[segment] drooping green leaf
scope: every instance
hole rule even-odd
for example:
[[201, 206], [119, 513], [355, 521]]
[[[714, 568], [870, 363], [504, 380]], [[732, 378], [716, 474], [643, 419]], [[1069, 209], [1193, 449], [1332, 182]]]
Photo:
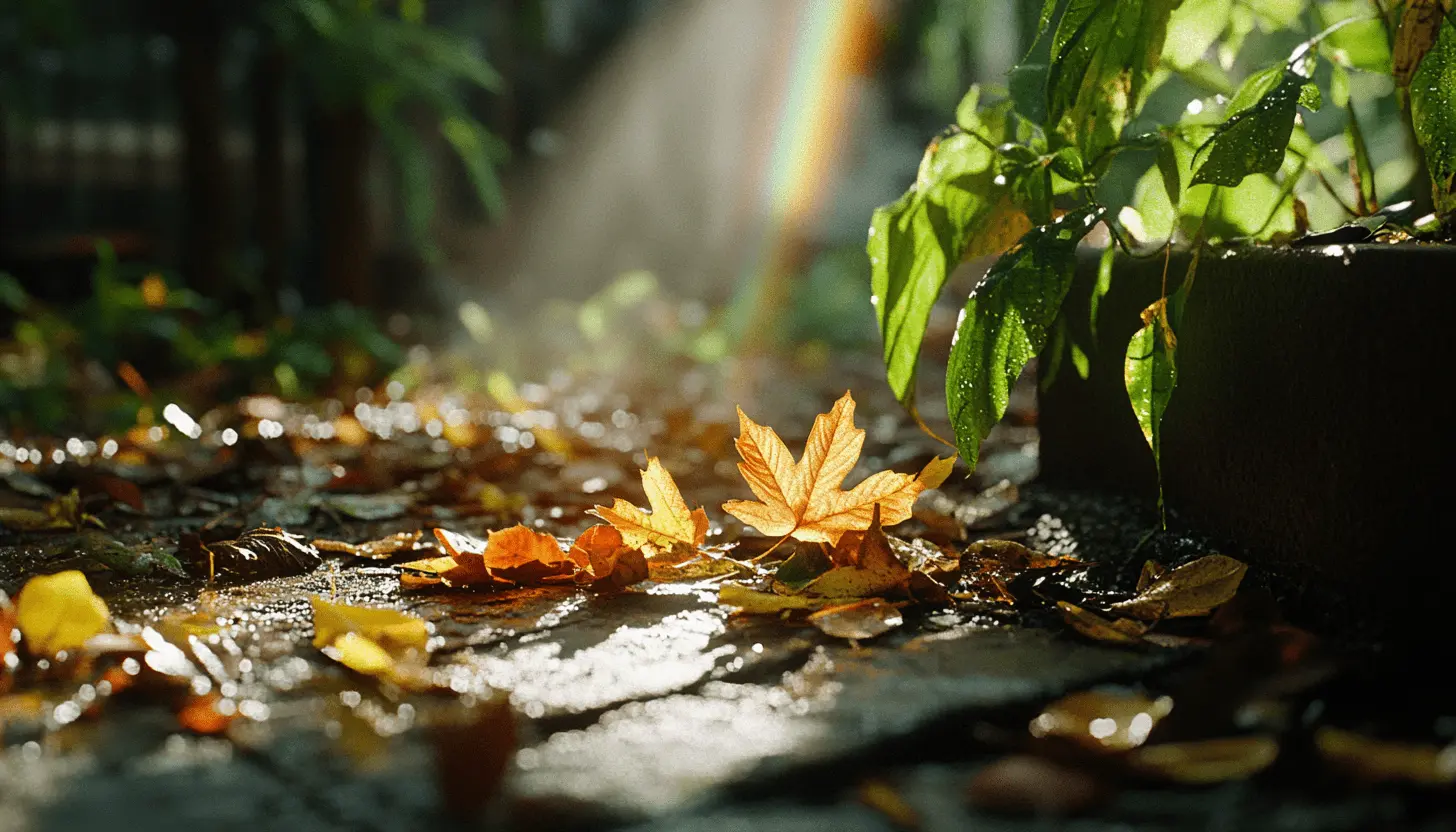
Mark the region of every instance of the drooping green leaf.
[[1423, 58], [1411, 79], [1409, 90], [1413, 125], [1431, 176], [1434, 200], [1438, 213], [1444, 216], [1456, 209], [1456, 194], [1453, 190], [1453, 178], [1456, 174], [1456, 28], [1448, 22], [1440, 24], [1440, 32], [1435, 44]]
[[1047, 81], [1048, 123], [1082, 151], [1083, 159], [1093, 160], [1118, 140], [1124, 126], [1141, 105], [1148, 88], [1148, 82], [1163, 51], [1169, 16], [1177, 0], [1071, 0], [1058, 24], [1052, 43], [1051, 62]]
[[1017, 248], [1001, 256], [966, 302], [960, 317], [947, 371], [947, 407], [962, 457], [973, 469], [979, 456], [980, 442], [1005, 413], [1011, 388], [1027, 363], [1041, 351], [1058, 316], [1074, 272], [1076, 246], [1101, 216], [1101, 208], [1089, 208], [1071, 212], [1054, 223], [1028, 231]]
[[[927, 151], [914, 186], [896, 202], [875, 210], [866, 248], [870, 261], [872, 300], [882, 338], [887, 380], [899, 402], [913, 408], [917, 360], [929, 316], [947, 277], [977, 237], [993, 219], [1006, 186], [996, 184], [995, 155], [984, 141], [962, 132], [932, 145]], [[982, 115], [996, 121], [1004, 117], [1005, 107]], [[985, 130], [987, 125], [974, 123], [971, 128]]]
[[1236, 186], [1247, 176], [1258, 173], [1270, 174], [1278, 170], [1283, 161], [1293, 127], [1301, 90], [1308, 79], [1290, 70], [1283, 70], [1283, 78], [1247, 109], [1239, 109], [1244, 90], [1230, 102], [1230, 117], [1216, 129], [1214, 135], [1198, 150], [1203, 159], [1193, 176], [1192, 185], [1208, 183], [1225, 186]]

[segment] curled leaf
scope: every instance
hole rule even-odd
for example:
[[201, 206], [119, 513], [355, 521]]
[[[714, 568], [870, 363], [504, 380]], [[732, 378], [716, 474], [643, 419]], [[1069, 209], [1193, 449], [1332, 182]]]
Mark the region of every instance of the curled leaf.
[[878, 598], [869, 598], [850, 603], [823, 608], [809, 616], [809, 621], [822, 632], [833, 637], [858, 640], [873, 638], [901, 626], [903, 618], [897, 606]]
[[1134, 644], [1142, 641], [1149, 625], [1130, 619], [1120, 619], [1110, 620], [1071, 603], [1059, 601], [1057, 605], [1062, 614], [1064, 621], [1078, 633], [1090, 639], [1107, 643], [1124, 644]]
[[326, 539], [314, 539], [311, 544], [319, 550], [342, 553], [361, 558], [376, 560], [386, 559], [404, 551], [412, 551], [423, 548], [422, 543], [423, 532], [418, 530], [410, 532], [401, 532], [379, 539], [358, 544]]
[[246, 532], [234, 540], [204, 543], [194, 534], [183, 534], [177, 557], [190, 574], [220, 583], [239, 583], [278, 577], [306, 574], [319, 566], [323, 562], [317, 550], [300, 536], [275, 528], [261, 528]]
[[21, 590], [15, 606], [15, 625], [21, 632], [28, 650], [37, 656], [54, 656], [62, 652], [81, 648], [88, 639], [106, 629], [109, 621], [109, 611], [104, 601], [93, 593], [83, 573], [73, 570], [31, 578]]
[[611, 525], [597, 525], [587, 529], [577, 538], [568, 552], [568, 557], [577, 568], [576, 578], [578, 583], [586, 584], [605, 581], [616, 587], [626, 587], [648, 578], [648, 565], [640, 549], [628, 546], [620, 532]]
[[1203, 557], [1160, 575], [1152, 580], [1132, 599], [1113, 605], [1111, 611], [1128, 617], [1151, 621], [1169, 618], [1197, 616], [1205, 615], [1233, 598], [1247, 569], [1246, 564], [1229, 557], [1215, 554]]

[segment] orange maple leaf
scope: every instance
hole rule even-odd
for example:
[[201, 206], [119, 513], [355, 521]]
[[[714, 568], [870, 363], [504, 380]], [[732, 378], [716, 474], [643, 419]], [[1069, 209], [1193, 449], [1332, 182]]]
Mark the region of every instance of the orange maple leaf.
[[656, 457], [648, 457], [648, 467], [640, 474], [651, 510], [650, 514], [622, 498], [616, 498], [612, 507], [597, 506], [589, 512], [608, 522], [620, 532], [627, 546], [634, 548], [649, 547], [658, 551], [670, 551], [682, 549], [696, 549], [704, 543], [709, 521], [704, 509], [689, 510], [673, 478]]
[[520, 525], [490, 532], [487, 539], [436, 528], [435, 535], [445, 556], [400, 564], [402, 584], [409, 587], [426, 587], [438, 584], [494, 589], [546, 584], [597, 584], [620, 588], [647, 579], [647, 567], [641, 551], [624, 544], [621, 534], [610, 526], [594, 526], [583, 532], [566, 552], [555, 537]]
[[893, 525], [910, 518], [915, 500], [925, 489], [940, 486], [953, 468], [955, 457], [935, 458], [916, 476], [886, 470], [872, 475], [849, 491], [841, 490], [842, 483], [858, 461], [865, 434], [852, 423], [855, 403], [847, 391], [829, 413], [816, 417], [802, 457], [797, 463], [774, 429], [755, 423], [739, 408], [740, 435], [734, 444], [743, 460], [737, 467], [760, 502], [736, 500], [723, 504], [723, 510], [769, 537], [788, 537], [834, 545], [845, 532], [867, 530], [873, 522], [875, 505], [880, 505], [883, 525]]

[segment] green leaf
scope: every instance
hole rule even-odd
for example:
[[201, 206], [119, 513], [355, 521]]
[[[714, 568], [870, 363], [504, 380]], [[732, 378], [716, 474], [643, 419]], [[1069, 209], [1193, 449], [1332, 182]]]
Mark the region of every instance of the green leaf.
[[1017, 248], [1001, 256], [968, 299], [961, 314], [948, 365], [946, 393], [948, 412], [962, 457], [973, 470], [978, 459], [980, 442], [1005, 413], [1010, 391], [1026, 364], [1041, 351], [1057, 318], [1074, 273], [1076, 246], [1101, 216], [1101, 208], [1087, 208], [1071, 212], [1054, 223], [1028, 231]]
[[1317, 85], [1312, 82], [1304, 84], [1300, 89], [1297, 104], [1306, 108], [1312, 111], [1317, 111], [1322, 107], [1323, 99], [1320, 91]]
[[0, 272], [0, 306], [4, 306], [14, 312], [21, 312], [29, 302], [29, 296], [18, 280], [8, 273]]
[[1453, 191], [1453, 178], [1456, 174], [1456, 28], [1448, 22], [1441, 24], [1438, 39], [1414, 72], [1409, 89], [1414, 130], [1431, 175], [1434, 201], [1438, 213], [1444, 217], [1456, 209], [1456, 195]]
[[1245, 109], [1236, 107], [1247, 97], [1243, 88], [1230, 103], [1229, 111], [1233, 113], [1199, 149], [1198, 155], [1206, 155], [1194, 174], [1191, 185], [1209, 183], [1225, 186], [1235, 186], [1250, 174], [1276, 172], [1282, 164], [1293, 127], [1301, 90], [1308, 79], [1290, 70], [1282, 70], [1283, 79], [1257, 99], [1257, 103]]
[[1175, 211], [1180, 202], [1182, 190], [1181, 177], [1176, 149], [1172, 140], [1163, 142], [1159, 147], [1156, 159], [1157, 168], [1161, 176], [1164, 189], [1170, 205]]
[[1171, 14], [1161, 59], [1178, 69], [1186, 69], [1198, 64], [1228, 25], [1233, 4], [1231, 0], [1186, 0]]
[[1349, 24], [1329, 34], [1325, 40], [1326, 52], [1338, 64], [1380, 74], [1389, 74], [1392, 69], [1392, 56], [1389, 36], [1383, 22], [1373, 15], [1373, 9], [1369, 0], [1325, 0], [1315, 6], [1325, 27], [1350, 18], [1366, 18]]
[[1048, 123], [1082, 151], [1083, 159], [1094, 159], [1118, 141], [1124, 126], [1141, 105], [1148, 83], [1162, 53], [1169, 18], [1177, 0], [1071, 0], [1060, 21], [1052, 42], [1050, 70], [1047, 81]]
[[1162, 509], [1161, 462], [1161, 424], [1178, 382], [1176, 329], [1181, 323], [1181, 315], [1197, 265], [1199, 248], [1195, 247], [1188, 272], [1179, 290], [1149, 307], [1143, 314], [1144, 326], [1133, 335], [1126, 350], [1124, 366], [1124, 381], [1132, 409], [1144, 436], [1152, 452], [1159, 479], [1159, 505]]
[[1115, 244], [1109, 244], [1103, 251], [1099, 261], [1098, 274], [1090, 295], [1089, 306], [1089, 330], [1092, 339], [1093, 349], [1097, 348], [1098, 334], [1098, 315], [1101, 301], [1111, 289], [1112, 268], [1117, 248]]
[[1072, 147], [1063, 147], [1053, 155], [1050, 165], [1053, 171], [1070, 182], [1080, 182], [1084, 176], [1084, 170], [1083, 159], [1076, 149]]
[[913, 409], [917, 360], [929, 316], [950, 271], [957, 265], [976, 234], [993, 215], [993, 209], [1004, 189], [994, 183], [995, 154], [982, 142], [966, 134], [956, 134], [927, 148], [915, 185], [897, 201], [874, 211], [866, 249], [871, 265], [871, 296], [882, 338], [887, 380], [898, 401]]

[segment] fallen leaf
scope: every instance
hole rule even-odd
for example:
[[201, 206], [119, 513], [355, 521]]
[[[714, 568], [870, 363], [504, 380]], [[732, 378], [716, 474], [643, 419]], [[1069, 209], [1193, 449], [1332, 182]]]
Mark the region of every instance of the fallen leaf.
[[55, 656], [63, 652], [81, 648], [89, 638], [103, 631], [109, 623], [109, 611], [104, 601], [93, 593], [83, 573], [73, 570], [49, 575], [37, 576], [29, 580], [21, 590], [15, 606], [15, 624], [22, 634], [26, 647], [31, 654], [41, 656]]
[[861, 803], [879, 813], [897, 829], [912, 832], [921, 828], [921, 820], [917, 811], [890, 783], [878, 778], [871, 778], [861, 782], [856, 789], [856, 796]]
[[69, 493], [55, 498], [39, 510], [19, 507], [0, 507], [0, 525], [16, 531], [47, 531], [80, 529], [86, 523], [104, 529], [104, 525], [98, 518], [81, 510], [79, 492], [73, 488]]
[[436, 771], [443, 805], [457, 819], [472, 820], [497, 792], [517, 749], [515, 714], [506, 699], [488, 701], [475, 707], [468, 715], [437, 726], [431, 733], [435, 754]]
[[869, 528], [855, 538], [847, 538], [857, 545], [844, 547], [830, 558], [849, 564], [831, 569], [804, 587], [803, 594], [833, 597], [864, 598], [885, 593], [903, 587], [909, 579], [910, 571], [895, 555], [881, 527], [879, 504], [872, 506], [871, 522]]
[[639, 548], [629, 546], [620, 531], [609, 525], [598, 525], [586, 529], [574, 542], [568, 553], [568, 557], [577, 568], [576, 578], [578, 583], [607, 584], [617, 588], [624, 588], [647, 579], [649, 575], [648, 563]]
[[1204, 785], [1248, 778], [1270, 766], [1278, 756], [1279, 746], [1276, 740], [1267, 736], [1255, 735], [1143, 746], [1134, 750], [1125, 758], [1128, 765], [1142, 775], [1181, 784]]
[[969, 563], [972, 568], [984, 569], [993, 565], [1001, 569], [1019, 572], [1030, 569], [1043, 569], [1082, 563], [1077, 558], [1051, 555], [1035, 550], [1014, 541], [1001, 539], [986, 539], [971, 544], [961, 555], [962, 565]]
[[1172, 711], [1173, 701], [1167, 697], [1152, 699], [1139, 694], [1100, 690], [1092, 690], [1070, 694], [1048, 705], [1029, 725], [1029, 731], [1035, 737], [1055, 736], [1070, 740], [1084, 747], [1099, 751], [1123, 751], [1137, 747], [1146, 741], [1154, 725]]
[[926, 489], [940, 486], [953, 468], [955, 458], [935, 458], [916, 476], [887, 471], [875, 473], [849, 491], [841, 490], [842, 483], [858, 461], [865, 434], [853, 425], [854, 401], [848, 391], [828, 413], [816, 417], [801, 458], [797, 463], [774, 429], [755, 423], [739, 408], [740, 435], [734, 444], [743, 460], [737, 468], [760, 502], [736, 500], [723, 503], [723, 510], [765, 535], [835, 545], [845, 532], [868, 529], [875, 506], [882, 506], [882, 523], [890, 526], [910, 518], [916, 498]]
[[1321, 754], [1332, 767], [1361, 782], [1367, 783], [1398, 782], [1441, 786], [1456, 783], [1456, 744], [1440, 747], [1424, 744], [1386, 741], [1332, 727], [1322, 727], [1315, 733], [1315, 743]]
[[554, 537], [519, 524], [508, 528], [489, 532], [483, 548], [478, 547], [479, 539], [463, 535], [437, 532], [437, 537], [457, 563], [471, 573], [481, 567], [492, 576], [519, 585], [531, 585], [546, 582], [572, 582], [575, 567]]
[[1032, 755], [1018, 754], [1001, 759], [983, 768], [974, 775], [967, 787], [967, 800], [976, 808], [999, 813], [1034, 816], [1042, 818], [1077, 814], [1093, 808], [1106, 800], [1112, 792], [1105, 782], [1088, 770]]
[[1129, 617], [1152, 621], [1171, 618], [1207, 615], [1214, 609], [1233, 598], [1247, 569], [1246, 564], [1229, 557], [1215, 554], [1203, 557], [1150, 579], [1144, 588], [1132, 599], [1113, 605], [1111, 611]]
[[195, 534], [183, 534], [177, 555], [189, 573], [219, 583], [241, 583], [270, 578], [305, 574], [317, 568], [322, 562], [317, 550], [300, 536], [275, 528], [261, 528], [246, 532], [234, 540], [205, 543]]
[[67, 550], [79, 550], [85, 557], [118, 572], [129, 575], [153, 574], [162, 572], [185, 577], [185, 571], [175, 556], [152, 543], [125, 544], [102, 531], [93, 529], [83, 529], [75, 542], [66, 545]]
[[1140, 572], [1136, 587], [1136, 592], [1141, 593], [1154, 581], [1166, 574], [1167, 568], [1156, 561], [1150, 560], [1146, 560]]
[[756, 573], [752, 567], [727, 557], [701, 557], [680, 563], [669, 563], [659, 560], [647, 561], [648, 579], [658, 583], [685, 583], [732, 577], [739, 578], [751, 577]]
[[386, 649], [425, 651], [429, 635], [428, 623], [416, 616], [392, 609], [363, 607], [329, 602], [314, 596], [311, 600], [315, 635], [313, 641], [315, 647], [321, 648], [333, 643], [345, 633], [354, 633], [365, 637]]
[[403, 551], [412, 551], [423, 548], [422, 543], [423, 532], [418, 530], [411, 532], [401, 532], [379, 539], [357, 544], [325, 539], [316, 539], [311, 542], [313, 546], [322, 551], [338, 552], [365, 559], [382, 560], [393, 556]]
[[858, 640], [873, 638], [903, 625], [903, 618], [897, 606], [878, 598], [869, 598], [846, 604], [823, 608], [809, 616], [808, 620], [822, 632], [833, 637]]
[[833, 598], [797, 595], [782, 595], [753, 589], [738, 584], [726, 583], [719, 590], [718, 603], [735, 608], [741, 612], [751, 614], [769, 614], [792, 610], [816, 609], [835, 604], [849, 603], [860, 599], [848, 598]]
[[649, 457], [646, 471], [641, 471], [641, 481], [652, 512], [645, 512], [622, 498], [616, 498], [612, 507], [597, 506], [590, 511], [620, 531], [627, 545], [633, 548], [650, 547], [661, 552], [694, 551], [704, 543], [709, 523], [703, 508], [690, 511], [671, 475], [656, 457]]
[[1064, 621], [1078, 633], [1088, 638], [1101, 642], [1123, 644], [1134, 644], [1142, 641], [1149, 625], [1132, 619], [1121, 619], [1110, 620], [1071, 603], [1058, 601], [1057, 605], [1062, 614]]
[[224, 699], [217, 693], [213, 692], [201, 695], [190, 695], [184, 702], [177, 714], [178, 723], [187, 730], [197, 734], [214, 735], [223, 733], [237, 717], [236, 705], [232, 703], [231, 712], [224, 714], [220, 708]]

